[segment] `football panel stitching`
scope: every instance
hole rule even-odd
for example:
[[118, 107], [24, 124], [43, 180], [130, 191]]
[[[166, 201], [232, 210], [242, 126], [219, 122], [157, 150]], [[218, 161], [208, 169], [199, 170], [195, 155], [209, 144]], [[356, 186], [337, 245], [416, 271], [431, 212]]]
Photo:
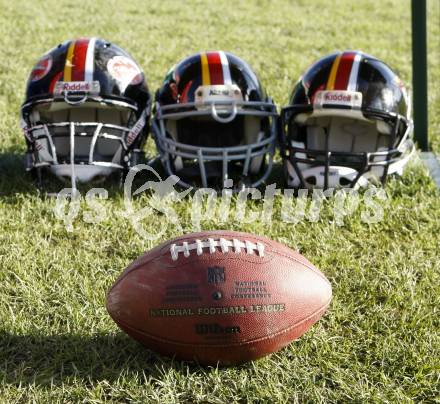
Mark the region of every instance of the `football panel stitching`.
[[252, 255], [256, 251], [260, 257], [264, 257], [264, 252], [265, 246], [259, 242], [254, 243], [248, 240], [241, 241], [235, 238], [231, 240], [223, 238], [216, 239], [212, 238], [208, 238], [205, 240], [195, 239], [195, 242], [191, 244], [185, 241], [180, 245], [173, 243], [170, 247], [171, 256], [173, 261], [177, 260], [181, 251], [184, 255], [184, 257], [189, 257], [191, 251], [195, 250], [198, 256], [204, 253], [203, 249], [209, 249], [209, 253], [212, 254], [219, 250], [215, 248], [219, 246], [222, 253], [228, 253], [231, 247], [236, 254], [240, 254], [244, 250], [246, 254]]

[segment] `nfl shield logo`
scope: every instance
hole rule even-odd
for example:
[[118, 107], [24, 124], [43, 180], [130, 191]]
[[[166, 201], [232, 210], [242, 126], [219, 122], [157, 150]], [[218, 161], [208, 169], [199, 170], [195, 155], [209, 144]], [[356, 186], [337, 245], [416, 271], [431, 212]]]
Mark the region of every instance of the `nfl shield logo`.
[[225, 274], [224, 267], [214, 266], [216, 267], [208, 267], [208, 283], [213, 284], [217, 284], [224, 283], [225, 281]]

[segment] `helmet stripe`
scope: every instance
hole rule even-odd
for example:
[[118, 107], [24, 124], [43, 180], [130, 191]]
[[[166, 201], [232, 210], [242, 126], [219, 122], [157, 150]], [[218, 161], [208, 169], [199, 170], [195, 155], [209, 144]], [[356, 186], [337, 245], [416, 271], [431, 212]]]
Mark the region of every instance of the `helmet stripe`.
[[211, 81], [210, 80], [210, 76], [208, 60], [207, 55], [206, 53], [201, 53], [200, 55], [201, 59], [202, 75], [202, 85], [210, 85]]
[[72, 70], [72, 62], [75, 45], [75, 41], [71, 41], [69, 45], [67, 53], [66, 58], [63, 76], [63, 80], [66, 81], [70, 81], [72, 80], [71, 76]]
[[360, 63], [362, 56], [361, 52], [356, 52], [351, 70], [349, 80], [348, 86], [347, 90], [352, 91], [356, 91], [357, 89], [357, 84], [359, 69]]
[[54, 88], [57, 82], [61, 80], [63, 74], [64, 73], [60, 71], [54, 76], [50, 84], [49, 89], [49, 94], [53, 94], [54, 90]]
[[223, 75], [223, 69], [219, 52], [208, 52], [207, 54], [211, 83], [213, 85], [219, 85], [224, 84]]
[[72, 64], [72, 81], [84, 81], [85, 71], [86, 55], [89, 43], [89, 39], [80, 39], [76, 41], [73, 58]]
[[85, 68], [85, 75], [84, 80], [87, 81], [93, 81], [94, 67], [94, 61], [95, 57], [94, 57], [96, 38], [91, 38], [89, 42], [86, 55]]
[[231, 72], [230, 73], [229, 63], [225, 53], [222, 51], [219, 52], [222, 67], [224, 82], [225, 85], [232, 85]]
[[349, 82], [350, 73], [352, 69], [354, 58], [357, 53], [351, 52], [344, 52], [341, 56], [335, 80], [334, 89], [337, 90], [346, 90]]
[[71, 41], [67, 52], [64, 70], [63, 79], [65, 81], [85, 81], [86, 55], [88, 50], [89, 44], [89, 39], [84, 38], [76, 41]]
[[341, 54], [339, 54], [334, 60], [332, 65], [329, 77], [327, 83], [326, 90], [333, 90], [334, 88], [335, 80], [339, 65], [341, 57]]

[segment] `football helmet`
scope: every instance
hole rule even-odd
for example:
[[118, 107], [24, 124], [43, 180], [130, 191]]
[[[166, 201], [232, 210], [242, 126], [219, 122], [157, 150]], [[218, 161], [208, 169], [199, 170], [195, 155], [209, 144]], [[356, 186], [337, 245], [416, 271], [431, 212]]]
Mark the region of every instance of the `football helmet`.
[[309, 67], [293, 89], [288, 106], [282, 109], [280, 137], [288, 186], [295, 188], [314, 188], [353, 187], [366, 186], [370, 180], [385, 182], [388, 174], [401, 173], [414, 148], [411, 138], [413, 124], [411, 118], [410, 99], [403, 83], [392, 69], [380, 60], [359, 51], [344, 51], [333, 53], [322, 58]]
[[245, 61], [229, 53], [221, 51], [214, 51], [195, 54], [183, 60], [170, 70], [156, 96], [156, 108], [152, 126], [152, 130], [160, 158], [168, 175], [177, 175], [180, 179], [179, 184], [184, 187], [205, 187], [220, 188], [224, 186], [226, 180], [233, 180], [233, 189], [237, 190], [247, 187], [256, 187], [266, 179], [271, 171], [276, 139], [277, 115], [276, 107], [271, 99], [267, 97], [256, 75]]
[[76, 182], [85, 182], [105, 178], [115, 171], [124, 172], [131, 166], [136, 164], [147, 136], [151, 103], [151, 97], [142, 70], [129, 54], [114, 44], [98, 38], [83, 38], [75, 40], [69, 40], [48, 51], [37, 63], [32, 70], [27, 83], [26, 98], [21, 108], [21, 121], [27, 144], [26, 168], [30, 171], [36, 171], [41, 184], [41, 172], [48, 170], [59, 178], [71, 180], [72, 188], [76, 188]]

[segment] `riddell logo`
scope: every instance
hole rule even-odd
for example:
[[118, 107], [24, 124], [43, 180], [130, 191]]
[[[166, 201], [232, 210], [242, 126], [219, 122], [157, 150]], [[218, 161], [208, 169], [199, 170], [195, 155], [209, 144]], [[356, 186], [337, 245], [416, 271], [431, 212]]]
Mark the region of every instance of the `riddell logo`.
[[223, 327], [216, 323], [213, 323], [209, 324], [195, 324], [195, 329], [196, 333], [200, 335], [215, 334], [237, 334], [241, 333], [240, 327], [238, 326]]
[[67, 92], [77, 91], [78, 92], [87, 92], [91, 90], [91, 87], [89, 82], [64, 82], [62, 87], [62, 91]]
[[351, 102], [352, 98], [353, 97], [349, 94], [339, 93], [325, 93], [324, 97], [324, 101], [332, 101], [347, 102]]
[[218, 95], [228, 96], [230, 95], [229, 90], [225, 89], [227, 90], [210, 89], [209, 94], [211, 96], [220, 96]]
[[57, 82], [55, 86], [54, 93], [56, 95], [66, 95], [70, 93], [87, 93], [87, 94], [96, 92], [95, 93], [99, 92], [99, 82], [93, 82], [78, 81], [74, 82]]

